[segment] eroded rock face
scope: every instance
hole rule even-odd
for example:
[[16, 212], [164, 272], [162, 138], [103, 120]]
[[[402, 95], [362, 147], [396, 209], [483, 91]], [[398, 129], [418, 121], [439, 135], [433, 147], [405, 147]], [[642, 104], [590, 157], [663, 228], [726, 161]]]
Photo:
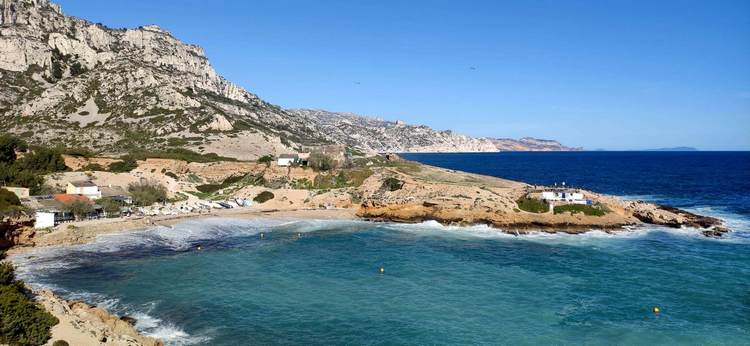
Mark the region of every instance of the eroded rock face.
[[[0, 0], [2, 19], [0, 33], [0, 131], [32, 133], [32, 142], [55, 142], [116, 152], [131, 147], [164, 147], [165, 137], [194, 138], [187, 146], [198, 147], [206, 143], [206, 133], [233, 133], [237, 131], [251, 131], [275, 138], [283, 138], [288, 145], [317, 143], [320, 139], [320, 132], [310, 128], [300, 119], [266, 102], [217, 74], [206, 57], [202, 48], [181, 42], [165, 30], [153, 25], [130, 29], [113, 29], [61, 14], [60, 8], [45, 0]], [[79, 119], [78, 115], [105, 119], [95, 123]], [[91, 114], [91, 99], [95, 102], [97, 114]]]

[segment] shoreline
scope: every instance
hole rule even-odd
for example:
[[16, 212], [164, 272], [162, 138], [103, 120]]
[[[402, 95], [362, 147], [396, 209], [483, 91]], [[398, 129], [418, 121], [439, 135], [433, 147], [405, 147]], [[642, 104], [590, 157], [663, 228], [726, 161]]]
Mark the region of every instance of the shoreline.
[[[165, 226], [170, 227], [183, 222], [214, 218], [252, 219], [257, 218], [302, 218], [336, 220], [358, 220], [353, 209], [304, 209], [294, 210], [252, 209], [231, 209], [202, 214], [174, 215], [128, 219], [109, 219], [80, 222], [60, 225], [60, 229], [50, 233], [41, 234], [40, 241], [32, 246], [14, 246], [6, 252], [11, 262], [13, 256], [20, 255], [38, 249], [85, 244], [93, 242], [101, 235], [132, 233], [144, 231], [151, 227]], [[152, 346], [164, 346], [163, 341], [144, 334], [135, 327], [135, 320], [128, 316], [117, 316], [103, 308], [90, 305], [86, 302], [66, 299], [48, 289], [27, 286], [33, 295], [33, 299], [59, 320], [58, 324], [52, 327], [51, 336], [46, 345], [50, 345], [57, 340], [65, 340], [71, 345]], [[75, 224], [75, 229], [67, 227]]]
[[[328, 209], [289, 209], [283, 210], [246, 208], [239, 209], [213, 210], [207, 213], [186, 214], [136, 218], [104, 219], [59, 225], [54, 232], [38, 234], [32, 246], [13, 246], [7, 253], [10, 257], [41, 248], [86, 244], [95, 241], [99, 235], [120, 234], [145, 231], [151, 227], [170, 227], [184, 222], [215, 218], [254, 219], [259, 218], [290, 218], [332, 220], [358, 220], [376, 222], [417, 223], [428, 221], [435, 221], [443, 225], [467, 226], [484, 224], [489, 226], [498, 232], [516, 236], [530, 234], [531, 230], [551, 234], [559, 233], [574, 234], [581, 234], [597, 230], [609, 233], [632, 231], [632, 227], [645, 226], [649, 223], [609, 226], [605, 225], [545, 224], [503, 225], [503, 227], [484, 222], [453, 222], [428, 218], [400, 219], [364, 217], [354, 208]], [[49, 344], [56, 340], [64, 340], [78, 344], [129, 345], [160, 346], [163, 342], [143, 334], [135, 328], [134, 320], [126, 316], [118, 317], [105, 310], [80, 301], [66, 300], [47, 289], [32, 289], [35, 299], [60, 320], [59, 324], [52, 328]]]

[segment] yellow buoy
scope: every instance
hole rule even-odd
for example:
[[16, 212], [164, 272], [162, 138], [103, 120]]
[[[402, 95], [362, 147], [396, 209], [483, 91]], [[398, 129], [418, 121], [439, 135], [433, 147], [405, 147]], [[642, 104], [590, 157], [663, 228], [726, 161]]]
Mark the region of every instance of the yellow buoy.
[[379, 269], [379, 273], [382, 274], [384, 274], [384, 267], [380, 267]]
[[659, 314], [660, 312], [660, 308], [658, 307], [653, 307], [652, 311], [653, 311], [654, 314]]

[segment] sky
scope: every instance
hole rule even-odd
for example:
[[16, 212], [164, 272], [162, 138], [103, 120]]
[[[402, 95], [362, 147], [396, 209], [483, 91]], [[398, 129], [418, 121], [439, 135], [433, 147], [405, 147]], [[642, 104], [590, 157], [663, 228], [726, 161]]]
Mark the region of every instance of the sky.
[[487, 1], [295, 0], [106, 0], [56, 0], [65, 13], [116, 28], [129, 28], [156, 23], [183, 41], [202, 46], [214, 67], [221, 75], [272, 103], [288, 108], [310, 108], [349, 112], [426, 125], [478, 137], [532, 137], [561, 140], [564, 144], [592, 149], [638, 149], [690, 146], [705, 150], [750, 150], [750, 0], [598, 1], [491, 0]]

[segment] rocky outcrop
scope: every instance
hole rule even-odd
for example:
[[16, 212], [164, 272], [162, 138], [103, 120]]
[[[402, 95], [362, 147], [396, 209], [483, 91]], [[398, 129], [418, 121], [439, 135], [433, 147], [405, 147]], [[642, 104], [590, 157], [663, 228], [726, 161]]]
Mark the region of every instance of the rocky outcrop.
[[628, 202], [626, 208], [632, 211], [634, 216], [644, 223], [667, 226], [675, 228], [686, 227], [691, 227], [704, 229], [708, 230], [703, 234], [715, 236], [720, 236], [728, 231], [722, 224], [721, 220], [717, 218], [699, 215], [673, 207], [657, 205], [640, 201]]
[[[705, 236], [720, 236], [728, 231], [719, 219], [695, 214], [680, 209], [638, 201], [629, 201], [588, 191], [582, 191], [585, 197], [602, 206], [606, 211], [603, 215], [591, 213], [575, 212], [556, 213], [552, 211], [537, 213], [522, 211], [516, 202], [520, 198], [528, 195], [535, 190], [528, 185], [500, 179], [441, 169], [424, 165], [396, 167], [373, 175], [364, 182], [362, 189], [362, 202], [357, 212], [358, 216], [373, 220], [384, 220], [400, 222], [419, 222], [432, 220], [447, 224], [467, 225], [478, 224], [492, 225], [502, 231], [515, 234], [531, 230], [550, 232], [580, 233], [595, 229], [622, 230], [629, 226], [651, 224], [672, 227], [689, 227], [699, 229]], [[397, 161], [401, 165], [407, 165], [409, 161]], [[387, 184], [394, 179], [400, 184]]]
[[72, 345], [154, 346], [163, 346], [163, 342], [154, 338], [142, 335], [134, 328], [135, 320], [128, 317], [117, 317], [100, 308], [92, 306], [80, 301], [67, 301], [58, 297], [50, 291], [45, 290], [36, 292], [37, 300], [61, 322], [52, 329], [52, 340], [65, 340]]
[[518, 140], [505, 138], [489, 138], [488, 140], [492, 142], [496, 146], [499, 151], [579, 151], [583, 148], [575, 148], [566, 146], [555, 140], [538, 139], [529, 137], [525, 137]]

